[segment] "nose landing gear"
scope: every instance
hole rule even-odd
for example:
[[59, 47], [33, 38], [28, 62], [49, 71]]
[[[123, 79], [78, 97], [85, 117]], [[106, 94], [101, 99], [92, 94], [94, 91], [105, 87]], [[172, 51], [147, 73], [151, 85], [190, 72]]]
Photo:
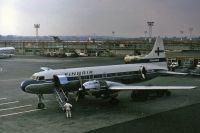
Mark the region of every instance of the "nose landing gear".
[[43, 95], [41, 94], [36, 95], [38, 96], [38, 102], [39, 100], [37, 107], [39, 109], [44, 109], [45, 107], [45, 105], [42, 101], [42, 99], [44, 99]]

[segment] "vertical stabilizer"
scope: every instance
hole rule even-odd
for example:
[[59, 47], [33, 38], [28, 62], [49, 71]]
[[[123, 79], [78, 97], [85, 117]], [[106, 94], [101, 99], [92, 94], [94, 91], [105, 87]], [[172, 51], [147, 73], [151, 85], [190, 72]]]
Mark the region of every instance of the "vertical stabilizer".
[[162, 38], [158, 36], [156, 39], [154, 46], [152, 50], [149, 54], [144, 57], [145, 60], [148, 60], [148, 63], [151, 63], [158, 66], [162, 67], [162, 69], [166, 69], [167, 71], [168, 67], [167, 69], [167, 64], [165, 52], [164, 46]]
[[146, 54], [145, 58], [153, 59], [151, 58], [166, 58], [164, 50], [164, 46], [162, 38], [158, 36], [156, 39], [154, 46], [151, 52], [147, 55]]

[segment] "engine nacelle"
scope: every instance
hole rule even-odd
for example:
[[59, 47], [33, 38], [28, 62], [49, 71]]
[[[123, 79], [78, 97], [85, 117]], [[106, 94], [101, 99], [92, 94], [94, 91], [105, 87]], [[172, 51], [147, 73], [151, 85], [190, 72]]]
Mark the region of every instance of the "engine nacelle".
[[83, 84], [84, 88], [87, 90], [87, 89], [90, 90], [99, 90], [108, 89], [108, 85], [109, 86], [107, 82], [106, 81], [98, 80], [90, 80], [92, 81], [88, 81]]
[[115, 91], [109, 90], [108, 87], [113, 85], [116, 84], [118, 85], [119, 83], [114, 82], [110, 81], [98, 80], [91, 80], [93, 81], [88, 81], [83, 84], [83, 86], [88, 93], [88, 94], [96, 97], [97, 98], [101, 98], [106, 99], [112, 97], [117, 97], [117, 92]]
[[91, 80], [93, 81], [88, 81], [83, 84], [84, 88], [87, 90], [95, 89], [94, 90], [100, 89], [100, 85], [99, 81], [95, 80]]

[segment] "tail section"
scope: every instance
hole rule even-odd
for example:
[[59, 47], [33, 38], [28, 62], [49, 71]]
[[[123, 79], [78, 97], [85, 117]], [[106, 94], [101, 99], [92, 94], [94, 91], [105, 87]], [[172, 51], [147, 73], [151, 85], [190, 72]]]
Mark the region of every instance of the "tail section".
[[135, 56], [127, 57], [129, 60], [126, 62], [126, 59], [125, 62], [127, 63], [146, 63], [147, 66], [147, 62], [150, 66], [150, 64], [155, 65], [161, 67], [161, 69], [165, 69], [166, 70], [168, 69], [167, 66], [166, 58], [164, 48], [163, 40], [158, 36], [156, 39], [155, 43], [151, 52], [145, 56], [144, 57], [142, 56]]
[[162, 38], [158, 36], [156, 39], [154, 46], [151, 52], [142, 59], [148, 60], [148, 63], [150, 63], [161, 67], [166, 70], [168, 69], [167, 67], [167, 63], [166, 58], [164, 46]]
[[161, 37], [158, 36], [156, 39], [154, 46], [152, 50], [149, 54], [144, 57], [145, 58], [151, 59], [154, 58], [166, 58], [164, 50], [164, 46], [163, 41], [161, 38]]

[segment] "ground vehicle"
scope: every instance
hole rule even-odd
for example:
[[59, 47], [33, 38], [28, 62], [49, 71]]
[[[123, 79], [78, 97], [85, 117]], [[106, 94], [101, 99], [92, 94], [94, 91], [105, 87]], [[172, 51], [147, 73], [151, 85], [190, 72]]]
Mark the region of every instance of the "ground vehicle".
[[200, 68], [200, 61], [199, 61], [196, 66], [198, 68]]
[[178, 62], [172, 62], [169, 66], [170, 68], [174, 68], [179, 66]]

